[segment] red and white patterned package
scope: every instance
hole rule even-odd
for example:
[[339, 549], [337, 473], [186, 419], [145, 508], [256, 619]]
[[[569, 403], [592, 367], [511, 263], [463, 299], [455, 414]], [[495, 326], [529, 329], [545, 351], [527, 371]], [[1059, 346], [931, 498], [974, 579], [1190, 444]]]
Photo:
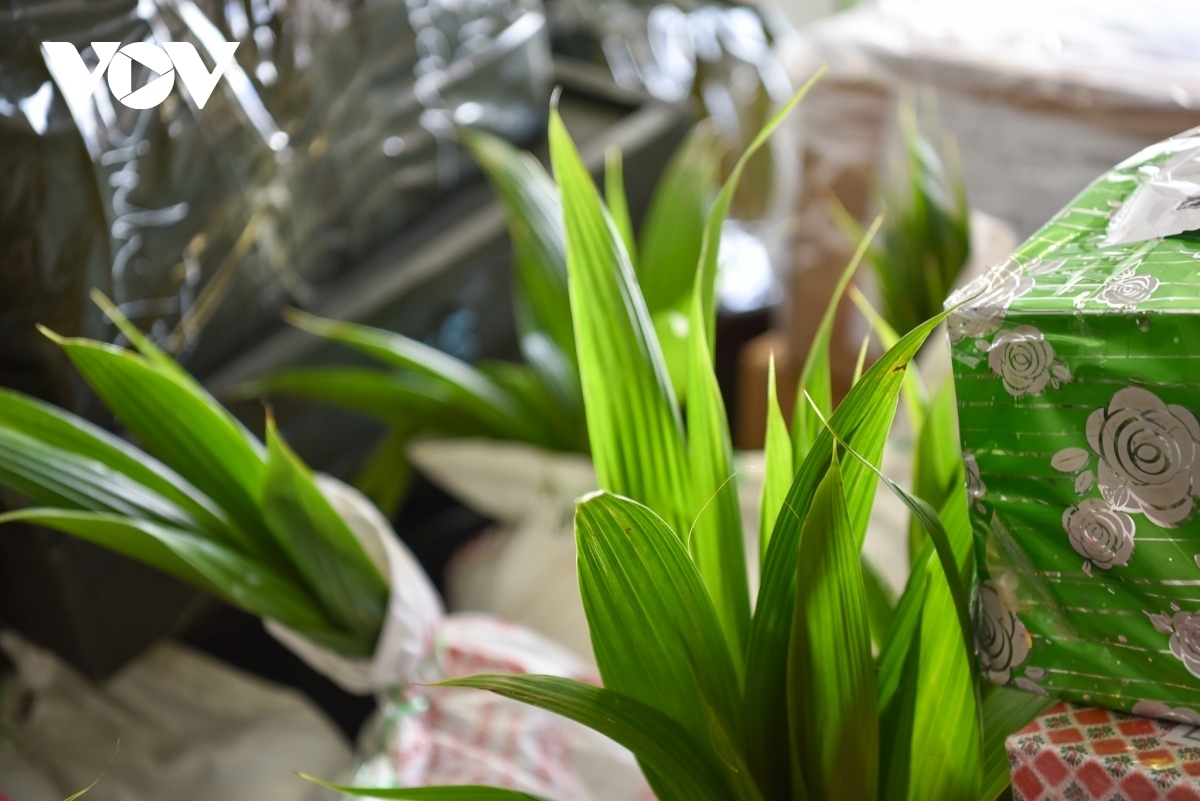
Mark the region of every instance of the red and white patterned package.
[[1072, 705], [1059, 703], [1005, 741], [1012, 772], [1013, 796], [1018, 801], [1200, 801], [1200, 726]]

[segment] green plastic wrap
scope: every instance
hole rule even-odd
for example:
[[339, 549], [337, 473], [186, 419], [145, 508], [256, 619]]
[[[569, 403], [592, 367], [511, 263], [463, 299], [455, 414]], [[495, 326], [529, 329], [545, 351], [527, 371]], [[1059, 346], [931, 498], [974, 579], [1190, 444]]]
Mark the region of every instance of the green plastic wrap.
[[1200, 128], [1146, 149], [1101, 177], [1003, 263], [950, 298], [948, 306], [959, 306], [948, 320], [978, 574], [974, 614], [981, 670], [995, 683], [1102, 707], [1200, 721], [1200, 328]]

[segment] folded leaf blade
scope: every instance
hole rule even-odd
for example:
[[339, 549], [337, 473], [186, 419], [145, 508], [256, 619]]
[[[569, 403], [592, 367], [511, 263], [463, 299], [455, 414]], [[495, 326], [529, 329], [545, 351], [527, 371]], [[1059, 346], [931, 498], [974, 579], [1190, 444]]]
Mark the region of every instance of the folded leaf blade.
[[760, 511], [760, 564], [764, 560], [770, 538], [794, 477], [792, 446], [777, 396], [775, 360], [773, 354], [768, 363], [767, 418], [764, 447], [765, 470]]
[[224, 509], [231, 523], [230, 531], [246, 552], [259, 554], [273, 564], [281, 567], [280, 553], [264, 527], [257, 501], [264, 467], [261, 445], [231, 415], [202, 390], [124, 349], [84, 339], [68, 339], [58, 341], [81, 374], [118, 418], [149, 452], [165, 462]]
[[320, 491], [308, 469], [280, 437], [273, 421], [269, 419], [267, 431], [268, 459], [262, 501], [265, 520], [270, 530], [306, 584], [310, 593], [340, 628], [371, 643], [377, 637], [387, 601], [388, 590], [386, 581], [346, 523]]
[[743, 665], [750, 618], [750, 602], [740, 508], [732, 465], [732, 448], [726, 411], [715, 375], [705, 333], [699, 281], [692, 297], [688, 347], [690, 353], [686, 412], [693, 515], [688, 544], [690, 552], [712, 600], [739, 673]]
[[[792, 484], [768, 546], [751, 632], [746, 671], [745, 694], [747, 751], [759, 782], [772, 793], [791, 793], [789, 739], [786, 713], [776, 701], [786, 694], [786, 660], [794, 610], [796, 587], [796, 566], [801, 522], [808, 513], [816, 487], [828, 468], [833, 441], [828, 431], [822, 431]], [[872, 463], [879, 463], [908, 364], [942, 317], [937, 317], [911, 332], [868, 370], [835, 411], [829, 422], [843, 437]], [[872, 503], [876, 479], [873, 473], [855, 462], [844, 467], [843, 478], [852, 529], [860, 546]]]
[[665, 516], [681, 538], [690, 525], [683, 432], [678, 408], [651, 320], [620, 238], [600, 203], [596, 188], [557, 112], [551, 112], [550, 143], [552, 162], [563, 199], [572, 316], [574, 321], [589, 439], [600, 487], [651, 505]]
[[[60, 458], [67, 459], [73, 456], [96, 465], [101, 465], [149, 490], [183, 510], [204, 530], [215, 533], [225, 531], [230, 524], [221, 508], [173, 470], [116, 436], [73, 414], [54, 406], [0, 387], [0, 427], [6, 428], [15, 434], [35, 441], [46, 448], [61, 450]], [[30, 456], [29, 452], [18, 455], [24, 458]]]
[[230, 548], [192, 533], [150, 522], [108, 514], [40, 508], [30, 508], [0, 515], [0, 523], [23, 522], [44, 526], [89, 541], [160, 569], [229, 601], [253, 614], [276, 620], [322, 643], [349, 653], [369, 654], [372, 643], [352, 643], [342, 634], [331, 628], [312, 600], [285, 578]]
[[518, 318], [522, 337], [536, 331], [544, 331], [570, 360], [575, 360], [574, 334], [569, 311], [566, 262], [561, 203], [554, 182], [535, 158], [497, 137], [478, 130], [460, 129], [459, 137], [486, 174], [506, 211], [512, 240], [518, 290]]
[[737, 673], [713, 606], [699, 574], [683, 546], [661, 518], [641, 504], [600, 491], [580, 501], [576, 515], [580, 586], [597, 660], [607, 687], [652, 707], [681, 724], [696, 742], [707, 742], [712, 728], [704, 708], [710, 708], [719, 726], [734, 742], [738, 740], [740, 713]]
[[877, 797], [879, 736], [869, 622], [857, 543], [851, 528], [838, 462], [834, 460], [816, 491], [802, 531], [797, 562], [797, 590], [788, 658], [789, 680], [787, 698], [795, 764], [801, 768], [793, 783], [804, 782], [808, 797], [840, 801], [873, 799]]
[[500, 387], [474, 367], [448, 354], [400, 334], [357, 324], [327, 320], [295, 310], [288, 310], [284, 318], [293, 325], [315, 335], [346, 345], [391, 366], [415, 372], [437, 382], [443, 387], [452, 403], [488, 426], [492, 436], [527, 441], [537, 441], [539, 434], [536, 426], [522, 415], [519, 405]]

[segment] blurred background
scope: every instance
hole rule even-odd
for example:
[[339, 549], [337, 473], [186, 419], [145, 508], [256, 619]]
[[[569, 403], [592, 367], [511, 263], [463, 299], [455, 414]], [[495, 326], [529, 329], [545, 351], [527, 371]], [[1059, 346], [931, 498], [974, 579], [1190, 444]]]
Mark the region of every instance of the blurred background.
[[[1200, 17], [1192, 0], [1004, 0], [783, 0], [750, 4], [644, 0], [8, 0], [0, 5], [0, 384], [48, 400], [113, 429], [114, 421], [35, 326], [125, 344], [87, 295], [95, 286], [261, 435], [264, 406], [246, 384], [288, 369], [364, 365], [368, 360], [283, 322], [285, 307], [398, 332], [469, 363], [520, 361], [508, 216], [458, 133], [467, 128], [489, 132], [546, 161], [545, 129], [552, 92], [588, 166], [601, 177], [607, 150], [619, 148], [634, 228], [655, 211], [655, 188], [681, 144], [705, 141], [684, 159], [710, 158], [713, 190], [766, 119], [823, 65], [829, 71], [748, 168], [724, 230], [718, 281], [717, 371], [738, 447], [750, 463], [762, 444], [769, 356], [776, 358], [783, 407], [790, 410], [801, 365], [838, 277], [867, 225], [882, 211], [886, 218], [855, 284], [900, 334], [938, 310], [949, 289], [1004, 258], [1100, 173], [1147, 145], [1200, 124]], [[78, 790], [102, 771], [121, 732], [141, 731], [96, 798], [318, 798], [288, 773], [297, 767], [331, 776], [365, 758], [362, 731], [376, 700], [344, 693], [265, 634], [259, 621], [123, 557], [48, 531], [6, 525], [0, 532], [0, 660], [0, 799], [43, 801]], [[453, 454], [409, 452], [394, 422], [282, 391], [270, 399], [285, 437], [311, 466], [362, 486], [384, 509], [451, 606], [520, 616], [571, 645], [570, 621], [543, 614], [554, 604], [547, 575], [518, 574], [501, 558], [515, 523], [455, 484]], [[240, 41], [233, 63], [202, 110], [181, 90], [153, 109], [131, 110], [99, 90], [90, 102], [69, 103], [40, 43], [72, 41], [92, 68], [92, 41], [192, 42], [210, 68], [215, 44]], [[869, 325], [848, 297], [837, 319], [833, 343], [834, 395], [849, 387]], [[223, 744], [233, 730], [256, 744], [254, 765]], [[185, 766], [175, 757], [200, 745], [207, 762]], [[195, 707], [195, 695], [225, 695], [222, 709]], [[255, 774], [283, 773], [277, 785], [256, 783]], [[156, 738], [160, 748], [138, 752], [138, 737]], [[153, 76], [135, 63], [135, 87]]]

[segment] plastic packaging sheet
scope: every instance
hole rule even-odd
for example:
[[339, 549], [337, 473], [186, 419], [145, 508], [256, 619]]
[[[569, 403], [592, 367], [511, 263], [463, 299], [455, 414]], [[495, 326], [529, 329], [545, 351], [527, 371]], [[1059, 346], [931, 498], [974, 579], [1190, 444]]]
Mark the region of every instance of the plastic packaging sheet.
[[85, 798], [103, 801], [330, 801], [336, 795], [299, 779], [292, 773], [300, 770], [337, 780], [353, 770], [351, 746], [311, 702], [295, 691], [267, 683], [178, 644], [160, 643], [102, 683], [90, 682], [52, 655], [6, 632], [0, 634], [0, 648], [16, 667], [0, 686], [0, 797], [18, 801], [58, 801], [96, 782]]
[[[526, 140], [542, 131], [552, 80], [546, 23], [537, 0], [115, 0], [103, 2], [23, 0], [0, 14], [0, 215], [0, 329], [17, 332], [45, 322], [64, 332], [103, 337], [108, 330], [85, 296], [92, 285], [109, 293], [125, 312], [201, 374], [222, 361], [260, 327], [274, 321], [283, 302], [306, 302], [315, 283], [329, 279], [365, 255], [461, 178], [470, 161], [451, 139], [454, 124], [478, 125], [514, 140]], [[114, 100], [103, 78], [92, 95], [63, 94], [63, 76], [41, 42], [73, 42], [90, 69], [98, 62], [92, 42], [190, 43], [210, 68], [222, 42], [239, 42], [234, 59], [202, 110], [181, 83], [156, 107], [137, 111]], [[0, 363], [29, 360], [29, 341], [15, 334], [0, 345]], [[139, 87], [152, 75], [135, 60], [132, 86]]]
[[980, 578], [975, 611], [977, 644], [984, 675], [994, 682], [1082, 703], [1200, 723], [1200, 457], [1200, 391], [1195, 366], [1200, 350], [1200, 222], [1191, 215], [1200, 195], [1193, 173], [1200, 146], [1199, 128], [1138, 153], [1101, 177], [1004, 262], [951, 296], [947, 305], [963, 304], [948, 317], [970, 506]]

